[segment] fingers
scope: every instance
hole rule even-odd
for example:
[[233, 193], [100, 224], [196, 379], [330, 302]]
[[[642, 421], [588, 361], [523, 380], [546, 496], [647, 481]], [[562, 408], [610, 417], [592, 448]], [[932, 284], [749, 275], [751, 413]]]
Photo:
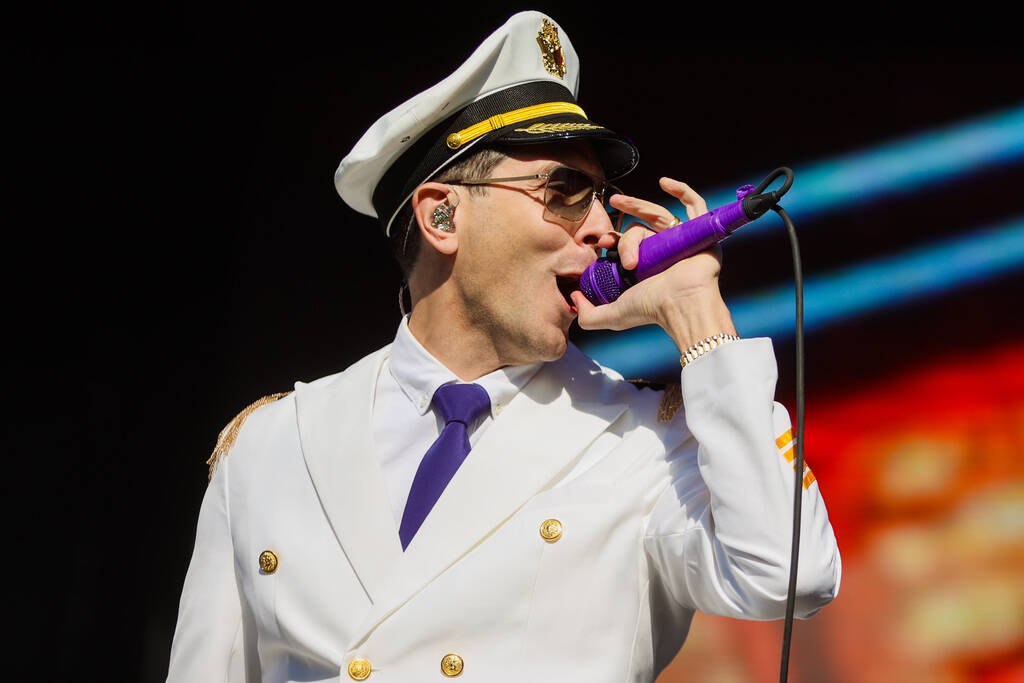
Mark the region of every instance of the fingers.
[[678, 224], [679, 220], [663, 206], [649, 201], [623, 194], [615, 194], [609, 200], [613, 207], [625, 213], [638, 218], [648, 224], [655, 232], [663, 230]]
[[641, 241], [650, 236], [655, 234], [655, 232], [638, 223], [634, 223], [625, 231], [619, 240], [617, 249], [622, 266], [629, 270], [636, 268], [639, 258], [639, 246]]
[[627, 269], [633, 269], [637, 266], [639, 257], [639, 245], [642, 240], [658, 231], [677, 225], [679, 220], [664, 207], [649, 201], [623, 194], [617, 194], [609, 199], [614, 207], [630, 215], [638, 218], [649, 224], [650, 228], [635, 222], [627, 228], [619, 240], [617, 248], [621, 264]]
[[679, 181], [670, 178], [664, 177], [659, 180], [660, 187], [666, 192], [678, 199], [684, 206], [686, 210], [688, 218], [693, 219], [708, 212], [707, 205], [704, 199], [688, 185]]
[[[615, 194], [609, 200], [612, 206], [647, 223], [649, 228], [635, 223], [625, 230], [617, 246], [621, 263], [627, 270], [636, 268], [639, 256], [639, 245], [642, 240], [660, 231], [673, 227], [680, 222], [668, 209], [656, 203], [623, 194]], [[659, 182], [662, 189], [677, 199], [684, 205], [688, 218], [693, 219], [708, 212], [707, 204], [699, 194], [686, 184], [671, 178], [663, 177]]]

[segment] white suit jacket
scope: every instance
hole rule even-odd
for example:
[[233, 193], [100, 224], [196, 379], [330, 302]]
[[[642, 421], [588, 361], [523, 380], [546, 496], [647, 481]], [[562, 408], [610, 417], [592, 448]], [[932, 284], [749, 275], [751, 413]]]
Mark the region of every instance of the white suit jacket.
[[[503, 411], [473, 449], [403, 554], [371, 436], [371, 409], [377, 373], [390, 347], [261, 408], [247, 419], [231, 452], [217, 464], [201, 510], [195, 549], [183, 590], [168, 679], [175, 681], [350, 681], [349, 662], [365, 659], [370, 681], [442, 681], [441, 658], [457, 653], [464, 681], [651, 681], [680, 649], [695, 610], [748, 619], [781, 619], [787, 592], [794, 480], [788, 414], [773, 399], [777, 368], [769, 339], [754, 339], [726, 344], [687, 366], [682, 373], [683, 406], [669, 421], [658, 421], [663, 393], [635, 387], [571, 347], [562, 359], [545, 365]], [[841, 561], [816, 481], [804, 486], [797, 615], [807, 618], [836, 596], [840, 579]], [[540, 526], [558, 519], [563, 533], [552, 542], [541, 537]], [[258, 559], [268, 549], [279, 559], [275, 572], [261, 571]]]

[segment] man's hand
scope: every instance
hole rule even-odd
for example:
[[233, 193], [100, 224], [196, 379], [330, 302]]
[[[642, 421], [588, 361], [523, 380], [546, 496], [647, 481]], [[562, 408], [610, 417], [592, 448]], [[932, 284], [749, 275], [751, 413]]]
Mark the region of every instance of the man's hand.
[[[621, 330], [647, 324], [658, 324], [672, 337], [681, 352], [705, 337], [720, 333], [736, 334], [731, 317], [719, 292], [718, 277], [721, 266], [720, 249], [716, 247], [683, 260], [658, 275], [649, 278], [626, 290], [621, 297], [611, 304], [594, 306], [578, 290], [571, 295], [578, 312], [578, 322], [583, 329], [604, 329]], [[677, 224], [678, 220], [662, 206], [645, 200], [624, 195], [616, 195], [610, 200], [614, 207], [647, 222], [653, 230], [638, 223], [630, 224], [619, 241], [618, 250], [622, 266], [630, 271], [638, 265], [640, 241]], [[691, 219], [708, 212], [702, 197], [686, 184], [669, 178], [662, 178], [659, 183], [662, 189], [676, 198], [686, 207], [687, 216]]]

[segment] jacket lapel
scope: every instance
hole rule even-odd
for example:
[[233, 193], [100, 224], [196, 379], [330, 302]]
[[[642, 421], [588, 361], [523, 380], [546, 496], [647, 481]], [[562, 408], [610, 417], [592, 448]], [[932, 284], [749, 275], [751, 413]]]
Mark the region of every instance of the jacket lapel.
[[377, 456], [372, 446], [372, 404], [378, 372], [389, 351], [389, 346], [365, 358], [342, 373], [308, 385], [297, 385], [295, 394], [298, 425], [303, 456], [326, 517], [371, 602], [376, 602], [384, 591], [390, 574], [397, 568], [403, 557], [396, 526], [388, 503], [389, 499]]
[[570, 471], [588, 445], [627, 409], [623, 404], [601, 402], [606, 384], [598, 366], [571, 346], [562, 360], [547, 364], [507, 406], [470, 453], [445, 490], [401, 558], [400, 569], [387, 584], [359, 630], [355, 647], [382, 621], [446, 569], [451, 566], [540, 491], [552, 487]]

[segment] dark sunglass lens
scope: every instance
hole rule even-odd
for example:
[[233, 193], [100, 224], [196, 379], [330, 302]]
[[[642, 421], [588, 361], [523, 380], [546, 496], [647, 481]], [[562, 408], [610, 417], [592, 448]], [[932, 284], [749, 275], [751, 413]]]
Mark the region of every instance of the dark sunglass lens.
[[604, 209], [608, 215], [613, 227], [617, 230], [621, 230], [621, 226], [624, 216], [623, 212], [613, 206], [610, 201], [613, 196], [623, 194], [620, 190], [614, 186], [608, 185], [605, 190], [603, 200]]
[[553, 213], [571, 220], [578, 220], [586, 216], [592, 203], [595, 192], [594, 181], [584, 173], [565, 167], [560, 167], [552, 171], [547, 183], [547, 188], [545, 196], [545, 204]]

